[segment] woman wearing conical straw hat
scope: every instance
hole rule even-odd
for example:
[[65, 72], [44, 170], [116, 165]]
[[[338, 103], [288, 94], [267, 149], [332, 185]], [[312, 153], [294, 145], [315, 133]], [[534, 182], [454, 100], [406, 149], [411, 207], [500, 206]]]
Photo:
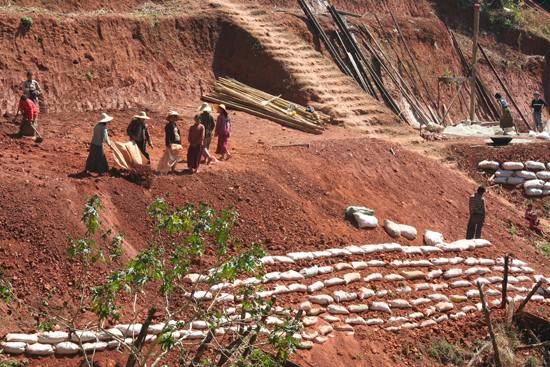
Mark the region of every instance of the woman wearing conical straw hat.
[[105, 156], [103, 143], [106, 142], [108, 146], [112, 148], [112, 146], [109, 140], [106, 123], [114, 119], [105, 113], [102, 113], [101, 118], [98, 122], [93, 131], [93, 135], [90, 147], [89, 155], [86, 162], [86, 166], [85, 170], [87, 171], [101, 174], [108, 171], [109, 167]]
[[217, 119], [215, 130], [215, 136], [218, 136], [218, 142], [217, 147], [216, 154], [221, 154], [220, 160], [225, 160], [230, 158], [231, 156], [228, 150], [228, 139], [229, 141], [231, 127], [230, 118], [227, 112], [224, 104], [215, 105], [215, 106], [219, 115]]
[[215, 126], [215, 122], [213, 116], [209, 112], [213, 110], [205, 101], [198, 109], [199, 112], [203, 112], [200, 115], [201, 119], [201, 123], [205, 129], [205, 136], [203, 146], [202, 156], [205, 157], [205, 162], [208, 166], [211, 162], [216, 162], [216, 158], [211, 154], [210, 149], [211, 142]]
[[147, 142], [153, 150], [154, 147], [150, 137], [147, 125], [145, 121], [150, 119], [143, 110], [139, 114], [134, 116], [134, 120], [131, 121], [127, 129], [127, 133], [132, 141], [136, 143], [139, 149], [146, 158], [150, 165], [150, 156], [147, 150]]
[[181, 143], [180, 131], [176, 122], [182, 117], [177, 111], [170, 111], [166, 117], [167, 123], [165, 127], [165, 140], [166, 148], [163, 157], [159, 163], [158, 169], [162, 174], [166, 174], [169, 171], [174, 172], [182, 148]]

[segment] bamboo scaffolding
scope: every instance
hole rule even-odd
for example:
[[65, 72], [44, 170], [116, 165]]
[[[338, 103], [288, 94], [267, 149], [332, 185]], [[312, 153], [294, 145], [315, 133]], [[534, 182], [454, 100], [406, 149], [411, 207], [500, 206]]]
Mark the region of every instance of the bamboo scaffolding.
[[[315, 134], [321, 134], [325, 127], [326, 123], [330, 120], [330, 116], [319, 112], [310, 113], [306, 111], [304, 107], [283, 99], [250, 87], [233, 79], [227, 78], [219, 78], [214, 87], [213, 92], [206, 96], [202, 96], [201, 100], [208, 102], [220, 104], [224, 104], [228, 107], [279, 123], [279, 124]], [[288, 111], [289, 105], [294, 105], [293, 113]]]

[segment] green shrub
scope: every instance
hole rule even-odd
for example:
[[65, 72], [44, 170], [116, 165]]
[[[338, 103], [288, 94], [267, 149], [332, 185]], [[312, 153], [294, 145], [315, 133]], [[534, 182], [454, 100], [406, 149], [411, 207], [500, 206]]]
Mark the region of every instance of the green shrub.
[[31, 17], [23, 16], [21, 18], [21, 23], [23, 26], [30, 27], [33, 23], [34, 22], [32, 18]]

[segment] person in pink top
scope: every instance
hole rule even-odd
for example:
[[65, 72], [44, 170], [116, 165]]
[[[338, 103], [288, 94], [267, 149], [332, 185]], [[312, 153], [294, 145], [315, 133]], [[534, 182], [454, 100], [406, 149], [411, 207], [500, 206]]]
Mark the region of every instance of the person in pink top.
[[190, 144], [187, 154], [187, 163], [189, 170], [193, 173], [197, 172], [201, 161], [203, 145], [205, 137], [205, 127], [201, 123], [201, 115], [196, 115], [194, 118], [195, 123], [190, 127], [189, 132], [188, 140]]
[[231, 128], [230, 117], [229, 117], [224, 104], [217, 105], [217, 111], [219, 115], [217, 119], [215, 130], [215, 136], [218, 136], [218, 142], [217, 147], [216, 154], [221, 154], [220, 160], [229, 159], [231, 156], [228, 150], [228, 142], [230, 135]]
[[529, 203], [525, 212], [525, 219], [530, 220], [531, 220], [532, 217], [534, 213], [533, 208], [533, 204], [531, 203]]

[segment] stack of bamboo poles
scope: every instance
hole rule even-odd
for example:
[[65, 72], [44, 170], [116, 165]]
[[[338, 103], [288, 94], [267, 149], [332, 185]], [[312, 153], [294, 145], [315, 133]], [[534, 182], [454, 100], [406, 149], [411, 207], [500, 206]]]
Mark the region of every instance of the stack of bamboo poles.
[[283, 125], [303, 131], [316, 134], [321, 134], [331, 117], [318, 111], [313, 113], [307, 112], [305, 107], [299, 105], [250, 87], [231, 78], [219, 78], [214, 87], [214, 91], [208, 95], [200, 97], [202, 101], [218, 104], [224, 104], [226, 107], [241, 111], [282, 124]]

